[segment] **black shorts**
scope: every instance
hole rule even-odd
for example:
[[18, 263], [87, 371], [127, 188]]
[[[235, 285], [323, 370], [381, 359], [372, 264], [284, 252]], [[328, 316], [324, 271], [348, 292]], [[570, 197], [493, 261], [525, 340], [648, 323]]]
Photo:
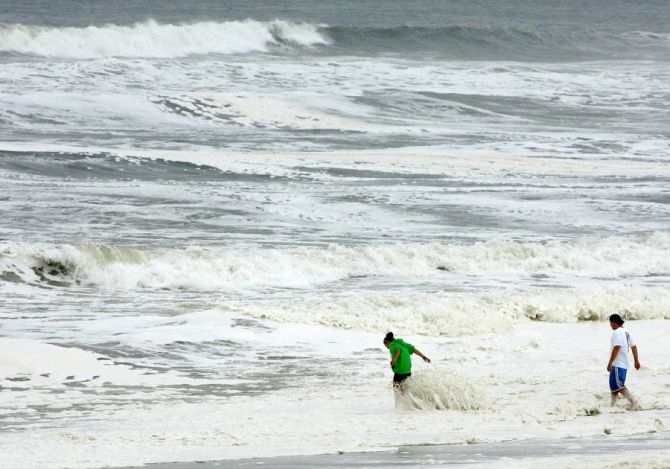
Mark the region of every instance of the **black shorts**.
[[408, 374], [394, 374], [393, 381], [395, 383], [401, 383], [411, 376], [411, 373], [406, 373]]

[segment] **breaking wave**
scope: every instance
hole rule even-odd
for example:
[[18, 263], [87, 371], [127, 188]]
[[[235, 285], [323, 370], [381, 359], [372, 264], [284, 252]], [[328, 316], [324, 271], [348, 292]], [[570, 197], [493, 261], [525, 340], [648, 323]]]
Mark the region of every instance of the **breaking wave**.
[[64, 58], [85, 59], [116, 57], [143, 57], [168, 58], [202, 54], [238, 54], [256, 52], [266, 52], [278, 47], [306, 47], [328, 44], [328, 40], [315, 25], [276, 20], [268, 22], [250, 20], [225, 22], [203, 22], [191, 24], [160, 24], [151, 20], [129, 26], [109, 25], [80, 28], [70, 27], [59, 28], [14, 24], [0, 24], [0, 52]]
[[11, 273], [27, 281], [39, 276], [65, 278], [113, 289], [155, 288], [212, 291], [230, 288], [307, 287], [357, 277], [427, 278], [436, 276], [501, 278], [619, 280], [637, 277], [662, 277], [670, 275], [670, 234], [660, 232], [642, 236], [615, 236], [601, 239], [587, 238], [567, 241], [534, 242], [492, 241], [461, 245], [452, 243], [396, 244], [365, 246], [346, 246], [227, 249], [223, 248], [145, 249], [99, 244], [75, 245], [35, 244], [7, 242], [0, 243], [0, 273]]
[[515, 60], [548, 60], [614, 58], [663, 57], [670, 55], [670, 42], [667, 34], [643, 31], [617, 32], [605, 32], [588, 29], [567, 31], [543, 29], [462, 25], [455, 24], [436, 27], [409, 26], [377, 27], [333, 26], [279, 20], [261, 21], [248, 19], [243, 21], [201, 22], [186, 24], [162, 24], [152, 20], [132, 25], [93, 25], [86, 27], [51, 27], [16, 24], [0, 24], [0, 52], [50, 57], [81, 59], [120, 57], [171, 58], [205, 54], [239, 54], [311, 49], [316, 46], [328, 45], [331, 52], [349, 55], [375, 55], [379, 53], [434, 53], [454, 59]]
[[[259, 319], [279, 322], [319, 325], [342, 329], [376, 331], [382, 326], [401, 329], [408, 333], [453, 336], [487, 333], [493, 329], [509, 327], [520, 321], [576, 322], [602, 320], [615, 311], [628, 319], [670, 318], [670, 294], [663, 280], [670, 277], [670, 234], [658, 233], [647, 236], [627, 236], [543, 243], [494, 241], [464, 245], [444, 243], [349, 246], [229, 249], [222, 248], [146, 249], [107, 245], [59, 245], [0, 242], [0, 282], [66, 288], [76, 285], [115, 291], [145, 290], [149, 291], [170, 290], [209, 292], [229, 298], [222, 303], [217, 299], [217, 309]], [[239, 297], [240, 292], [286, 289], [305, 289], [295, 301], [287, 302], [269, 295], [262, 301], [248, 303]], [[384, 287], [389, 284], [429, 285], [428, 290], [411, 291]], [[353, 283], [359, 287], [355, 293], [343, 296], [338, 294], [344, 284]], [[471, 290], [465, 286], [474, 282], [488, 287]], [[316, 289], [325, 293], [317, 296], [310, 294]]]
[[569, 289], [539, 288], [531, 292], [515, 291], [497, 291], [485, 293], [409, 293], [402, 292], [373, 294], [369, 293], [352, 295], [342, 298], [322, 298], [285, 303], [279, 302], [248, 305], [225, 304], [218, 308], [225, 313], [229, 311], [254, 318], [284, 323], [317, 325], [346, 330], [359, 330], [371, 332], [396, 329], [408, 334], [454, 337], [492, 333], [509, 329], [515, 324], [530, 321], [568, 323], [604, 320], [613, 313], [621, 314], [626, 320], [657, 319], [670, 319], [670, 291], [664, 286], [638, 286], [616, 284], [605, 286], [588, 286]]

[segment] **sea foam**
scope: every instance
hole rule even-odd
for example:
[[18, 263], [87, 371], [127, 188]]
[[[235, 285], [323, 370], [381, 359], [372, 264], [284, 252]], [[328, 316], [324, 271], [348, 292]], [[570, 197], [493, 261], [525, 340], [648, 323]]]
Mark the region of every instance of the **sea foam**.
[[106, 356], [72, 347], [63, 347], [37, 341], [24, 339], [0, 338], [0, 351], [3, 357], [0, 367], [0, 383], [5, 386], [10, 384], [14, 387], [33, 388], [44, 386], [66, 386], [76, 384], [81, 386], [98, 387], [111, 384], [118, 385], [156, 385], [193, 383], [189, 378], [179, 376], [172, 371], [164, 372], [138, 370], [127, 364], [118, 363]]

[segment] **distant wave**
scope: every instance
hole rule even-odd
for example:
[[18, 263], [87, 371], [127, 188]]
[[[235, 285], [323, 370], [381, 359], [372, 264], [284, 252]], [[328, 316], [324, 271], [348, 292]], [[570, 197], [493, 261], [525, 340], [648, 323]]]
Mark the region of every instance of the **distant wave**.
[[398, 26], [387, 28], [368, 28], [332, 27], [325, 30], [335, 46], [347, 49], [360, 49], [369, 53], [375, 51], [415, 51], [421, 53], [436, 53], [442, 57], [471, 60], [510, 60], [531, 61], [614, 58], [670, 58], [670, 43], [668, 34], [639, 31], [625, 32], [607, 31], [595, 28], [567, 29], [563, 28], [505, 27], [482, 25], [463, 25], [455, 24], [436, 27]]
[[408, 26], [404, 25], [385, 28], [373, 27], [368, 28], [334, 27], [328, 29], [329, 33], [340, 42], [351, 40], [358, 42], [400, 42], [410, 45], [432, 49], [439, 45], [443, 47], [455, 46], [460, 43], [475, 46], [487, 46], [505, 44], [541, 43], [545, 41], [545, 34], [522, 29], [481, 26], [473, 26], [451, 25], [437, 27], [415, 26]]
[[668, 35], [637, 31], [628, 33], [621, 33], [587, 28], [571, 30], [557, 28], [549, 29], [539, 29], [516, 27], [495, 27], [484, 25], [447, 25], [438, 27], [397, 26], [386, 28], [367, 28], [333, 27], [326, 31], [337, 47], [362, 49], [369, 51], [414, 51], [438, 54], [443, 57], [476, 60], [522, 60], [520, 61], [613, 58], [640, 58], [640, 53], [657, 57], [668, 57], [670, 53]]
[[316, 46], [330, 45], [331, 52], [352, 55], [375, 55], [379, 53], [436, 53], [447, 58], [474, 59], [552, 60], [557, 59], [616, 57], [666, 57], [670, 55], [670, 42], [667, 34], [638, 31], [617, 33], [591, 29], [571, 30], [536, 30], [531, 28], [499, 27], [472, 25], [448, 25], [437, 27], [409, 26], [397, 26], [385, 28], [323, 25], [278, 20], [261, 22], [249, 19], [244, 21], [212, 22], [201, 22], [189, 24], [160, 24], [153, 20], [126, 26], [112, 24], [79, 28], [71, 27], [50, 27], [0, 23], [0, 53], [81, 59], [121, 57], [171, 58], [202, 54], [240, 54], [311, 49]]
[[205, 22], [178, 25], [157, 23], [153, 20], [129, 26], [107, 25], [81, 28], [67, 27], [59, 28], [13, 24], [0, 24], [0, 52], [41, 56], [85, 59], [113, 57], [146, 57], [167, 58], [201, 54], [236, 54], [267, 51], [274, 47], [308, 47], [328, 43], [328, 38], [319, 32], [318, 27], [312, 24], [281, 21], [260, 22], [252, 20], [224, 22]]

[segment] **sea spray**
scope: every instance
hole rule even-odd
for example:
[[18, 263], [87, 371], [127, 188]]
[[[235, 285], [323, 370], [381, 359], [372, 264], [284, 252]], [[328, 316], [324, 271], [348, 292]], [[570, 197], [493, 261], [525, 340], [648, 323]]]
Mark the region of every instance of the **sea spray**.
[[400, 409], [431, 410], [451, 410], [468, 411], [483, 410], [489, 407], [489, 401], [486, 395], [473, 386], [465, 377], [446, 367], [431, 366], [416, 370], [406, 382], [406, 387], [403, 393], [396, 392], [396, 407]]

